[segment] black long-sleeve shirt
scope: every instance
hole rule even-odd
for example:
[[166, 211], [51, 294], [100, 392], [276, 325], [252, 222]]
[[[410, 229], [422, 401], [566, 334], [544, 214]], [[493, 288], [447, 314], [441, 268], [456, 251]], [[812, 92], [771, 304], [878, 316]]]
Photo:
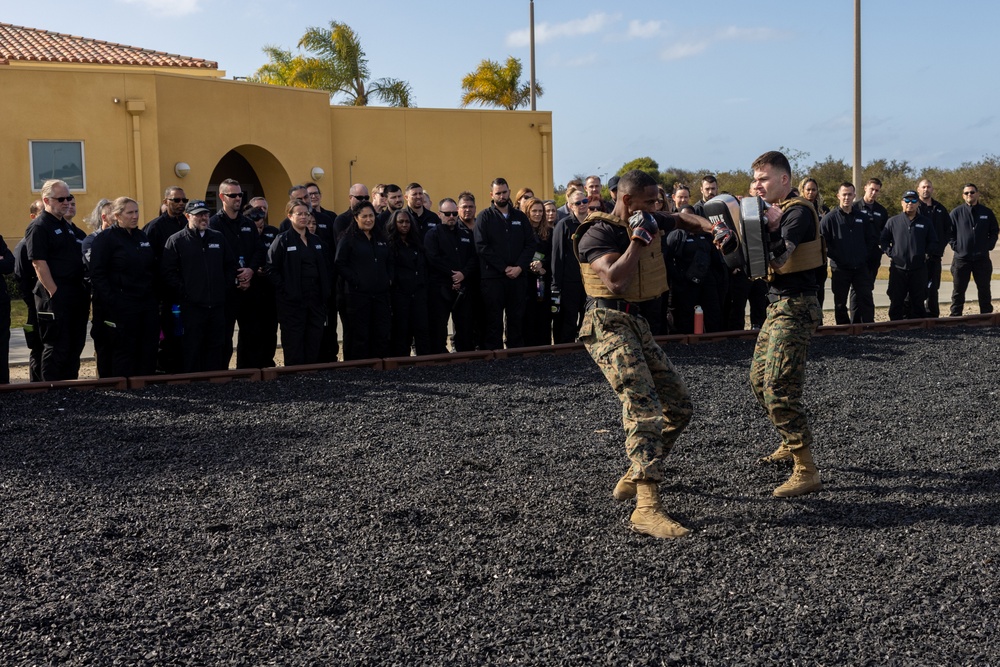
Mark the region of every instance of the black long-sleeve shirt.
[[992, 210], [981, 204], [973, 205], [963, 204], [950, 211], [950, 233], [949, 244], [954, 251], [956, 256], [965, 259], [971, 259], [985, 256], [995, 247], [1000, 231], [997, 219]]
[[519, 266], [523, 274], [527, 273], [535, 250], [535, 235], [525, 214], [510, 204], [506, 217], [494, 204], [478, 214], [474, 229], [474, 237], [480, 261], [481, 279], [506, 278], [505, 269], [510, 266]]
[[926, 258], [930, 253], [929, 249], [936, 246], [938, 242], [936, 231], [930, 219], [919, 214], [911, 221], [904, 212], [889, 219], [882, 233], [880, 243], [882, 249], [890, 258], [894, 267], [905, 270], [919, 269], [926, 264]]
[[58, 287], [64, 284], [83, 285], [84, 277], [84, 264], [81, 246], [86, 235], [72, 223], [58, 218], [45, 210], [28, 225], [25, 235], [28, 261], [46, 261], [52, 278]]
[[256, 271], [266, 263], [266, 253], [267, 249], [261, 240], [254, 223], [241, 214], [234, 219], [228, 217], [223, 210], [209, 219], [209, 229], [222, 233], [233, 255], [239, 263], [242, 257], [242, 267], [250, 268]]
[[927, 218], [934, 228], [935, 234], [935, 239], [928, 247], [926, 253], [929, 257], [939, 259], [943, 256], [944, 249], [949, 237], [951, 221], [947, 211], [943, 205], [933, 198], [930, 203], [925, 205], [922, 201], [918, 202], [918, 214]]
[[866, 265], [872, 248], [878, 244], [875, 228], [867, 216], [853, 209], [847, 212], [838, 207], [824, 215], [820, 225], [821, 234], [825, 239], [831, 268], [849, 270], [859, 268]]
[[[15, 259], [14, 255], [7, 246], [1, 235], [0, 238], [0, 275], [4, 275], [13, 273], [15, 265]], [[0, 295], [0, 307], [6, 306], [9, 310], [10, 300], [5, 284]]]
[[373, 231], [370, 239], [355, 228], [348, 230], [338, 243], [336, 254], [336, 268], [348, 291], [366, 294], [383, 294], [389, 291], [393, 275], [388, 242], [384, 240]]
[[426, 258], [423, 248], [412, 244], [408, 245], [401, 242], [390, 246], [390, 253], [393, 275], [392, 290], [396, 293], [412, 295], [427, 285], [427, 265]]
[[95, 308], [100, 308], [113, 320], [118, 314], [132, 314], [155, 308], [157, 303], [154, 288], [157, 271], [157, 262], [154, 249], [146, 234], [137, 229], [130, 232], [124, 228], [112, 226], [96, 235], [91, 247], [89, 271], [94, 293]]
[[568, 284], [582, 284], [580, 265], [575, 256], [572, 237], [579, 225], [579, 221], [573, 214], [564, 217], [557, 222], [552, 233], [552, 256], [551, 260], [552, 274], [552, 286], [560, 291]]
[[425, 250], [427, 259], [429, 278], [435, 284], [452, 285], [452, 271], [460, 271], [467, 280], [474, 276], [478, 268], [478, 261], [473, 234], [461, 223], [450, 226], [443, 223], [429, 230], [425, 238]]
[[318, 283], [313, 289], [325, 300], [330, 296], [332, 289], [332, 269], [328, 263], [329, 254], [326, 248], [326, 242], [315, 235], [307, 233], [308, 244], [304, 243], [298, 231], [291, 229], [278, 235], [269, 248], [267, 264], [268, 270], [267, 275], [274, 287], [278, 298], [288, 302], [297, 303], [303, 301], [303, 295], [311, 289], [303, 281], [303, 258], [310, 253], [317, 267]]
[[187, 226], [185, 229], [171, 236], [166, 242], [161, 265], [161, 275], [166, 286], [177, 297], [177, 301], [203, 306], [224, 306], [228, 289], [235, 285], [238, 263], [221, 232], [210, 229], [205, 230], [203, 235]]

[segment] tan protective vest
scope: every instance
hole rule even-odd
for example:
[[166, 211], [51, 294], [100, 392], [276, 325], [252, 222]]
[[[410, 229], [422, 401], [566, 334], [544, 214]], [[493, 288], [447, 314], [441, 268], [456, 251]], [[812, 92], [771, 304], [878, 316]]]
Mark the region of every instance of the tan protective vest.
[[597, 221], [604, 221], [614, 225], [628, 229], [628, 224], [615, 216], [599, 212], [593, 212], [579, 225], [572, 238], [574, 253], [580, 266], [584, 288], [587, 295], [594, 298], [621, 299], [634, 303], [642, 302], [659, 296], [668, 290], [667, 273], [659, 238], [652, 244], [642, 249], [638, 263], [637, 271], [624, 294], [616, 294], [609, 289], [588, 263], [581, 261], [578, 248], [580, 240], [589, 228]]
[[811, 213], [816, 225], [816, 238], [812, 241], [805, 242], [797, 246], [783, 266], [779, 268], [770, 268], [774, 273], [783, 275], [817, 268], [823, 266], [826, 261], [826, 248], [825, 241], [820, 233], [820, 221], [816, 209], [811, 202], [802, 197], [795, 197], [778, 202], [776, 205], [783, 213], [793, 206], [805, 206]]

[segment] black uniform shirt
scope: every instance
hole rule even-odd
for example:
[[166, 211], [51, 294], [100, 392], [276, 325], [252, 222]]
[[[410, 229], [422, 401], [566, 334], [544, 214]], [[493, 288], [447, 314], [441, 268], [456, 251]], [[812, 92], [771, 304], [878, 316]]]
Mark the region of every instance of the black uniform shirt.
[[84, 277], [84, 269], [83, 256], [81, 247], [85, 234], [71, 223], [57, 218], [48, 211], [44, 211], [31, 222], [25, 234], [25, 242], [29, 261], [46, 261], [51, 275], [57, 286], [77, 283], [82, 284]]
[[112, 226], [96, 236], [91, 249], [90, 264], [90, 275], [94, 290], [95, 301], [105, 308], [112, 317], [119, 313], [134, 313], [157, 307], [154, 290], [157, 263], [152, 245], [145, 233], [137, 229], [130, 232], [124, 228]]

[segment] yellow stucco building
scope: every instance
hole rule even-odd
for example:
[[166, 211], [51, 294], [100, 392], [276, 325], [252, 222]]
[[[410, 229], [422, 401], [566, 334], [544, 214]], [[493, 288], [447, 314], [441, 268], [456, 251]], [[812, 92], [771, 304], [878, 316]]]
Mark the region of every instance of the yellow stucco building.
[[272, 205], [272, 222], [279, 221], [290, 185], [313, 180], [322, 187], [324, 209], [344, 211], [351, 183], [421, 183], [435, 201], [470, 189], [481, 206], [488, 205], [489, 181], [500, 175], [515, 189], [528, 185], [540, 196], [553, 197], [551, 112], [359, 107], [332, 106], [326, 92], [226, 80], [217, 63], [0, 23], [0, 234], [13, 243], [23, 235], [31, 202], [37, 199], [41, 182], [50, 177], [66, 179], [78, 201], [78, 225], [100, 199], [128, 195], [139, 201], [142, 221], [157, 217], [165, 186], [182, 185], [189, 198], [204, 197], [212, 204], [220, 181], [236, 177], [251, 196], [264, 195]]

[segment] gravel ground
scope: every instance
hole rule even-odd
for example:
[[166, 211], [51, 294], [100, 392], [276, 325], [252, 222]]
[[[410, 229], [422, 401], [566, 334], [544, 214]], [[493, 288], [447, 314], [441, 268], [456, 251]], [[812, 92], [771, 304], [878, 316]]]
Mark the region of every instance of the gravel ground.
[[57, 392], [4, 395], [0, 474], [4, 516], [0, 526], [0, 665], [485, 665], [659, 665], [663, 664], [1000, 665], [1000, 488], [995, 415], [1000, 387], [999, 330], [962, 328], [814, 339], [806, 395], [826, 490], [798, 500], [770, 497], [789, 469], [757, 466], [755, 460], [772, 449], [777, 438], [746, 387], [751, 341], [669, 347], [668, 353], [689, 384], [697, 415], [673, 454], [663, 497], [672, 515], [694, 530], [690, 537], [667, 542], [644, 538], [626, 530], [631, 504], [614, 503], [610, 490], [625, 467], [618, 402], [590, 359], [580, 354], [381, 372], [358, 370], [284, 378], [270, 383], [154, 387], [138, 392]]

